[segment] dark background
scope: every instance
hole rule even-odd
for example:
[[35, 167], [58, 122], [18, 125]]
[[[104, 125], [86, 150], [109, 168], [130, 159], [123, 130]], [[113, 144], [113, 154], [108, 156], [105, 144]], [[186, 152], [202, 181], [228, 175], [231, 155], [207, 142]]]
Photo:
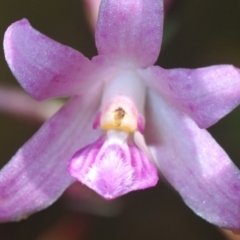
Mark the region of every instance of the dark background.
[[[166, 68], [173, 68], [177, 67], [194, 68], [217, 64], [230, 63], [240, 68], [240, 0], [179, 0], [170, 10], [165, 19], [164, 41], [158, 64]], [[225, 239], [215, 227], [196, 216], [192, 211], [185, 206], [178, 194], [161, 180], [157, 187], [150, 189], [129, 194], [119, 199], [122, 209], [118, 215], [110, 217], [105, 217], [93, 210], [88, 210], [81, 206], [81, 211], [90, 213], [79, 214], [88, 222], [88, 235], [87, 240], [103, 240], [112, 239], [121, 240], [125, 239], [152, 240], [158, 239], [169, 240], [187, 239], [202, 240], [218, 240]], [[94, 44], [94, 38], [85, 18], [84, 11], [81, 0], [61, 0], [57, 1], [51, 0], [0, 0], [0, 38], [3, 39], [3, 35], [6, 29], [11, 23], [24, 17], [28, 18], [32, 25], [38, 30], [60, 42], [77, 49], [90, 58], [97, 54]], [[0, 240], [10, 240], [35, 239], [61, 219], [72, 214], [63, 204], [63, 198], [51, 207], [19, 223], [10, 223], [0, 224]], [[40, 126], [36, 123], [0, 113], [0, 168], [4, 165], [18, 149]], [[239, 146], [240, 128], [240, 110], [239, 107], [209, 130], [228, 153], [236, 164], [240, 167], [240, 150]], [[19, 86], [8, 68], [1, 47], [0, 52], [0, 83]], [[97, 198], [96, 202], [102, 201]]]

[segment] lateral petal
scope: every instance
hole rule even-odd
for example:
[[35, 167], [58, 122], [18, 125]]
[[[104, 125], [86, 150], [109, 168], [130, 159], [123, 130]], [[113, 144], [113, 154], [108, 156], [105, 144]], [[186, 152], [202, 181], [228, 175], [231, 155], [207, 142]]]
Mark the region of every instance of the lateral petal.
[[4, 37], [4, 48], [6, 60], [10, 68], [20, 84], [31, 96], [37, 100], [44, 100], [50, 98], [57, 97], [70, 96], [85, 91], [87, 86], [89, 87], [92, 83], [88, 83], [90, 73], [93, 73], [93, 64], [79, 52], [67, 46], [61, 44], [51, 39], [32, 28], [28, 21], [25, 18], [12, 24], [7, 30]]
[[142, 77], [145, 78], [147, 84], [163, 96], [165, 96], [177, 107], [186, 113], [197, 123], [200, 128], [207, 128], [214, 124], [231, 111], [240, 103], [240, 70], [232, 65], [218, 65], [195, 69], [169, 69], [167, 70], [157, 66], [151, 67], [146, 70], [140, 70]]

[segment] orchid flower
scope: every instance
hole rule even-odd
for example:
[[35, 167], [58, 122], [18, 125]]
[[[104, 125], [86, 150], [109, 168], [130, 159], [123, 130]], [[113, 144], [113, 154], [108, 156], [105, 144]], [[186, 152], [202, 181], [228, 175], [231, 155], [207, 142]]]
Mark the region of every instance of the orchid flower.
[[100, 7], [95, 38], [99, 55], [90, 60], [75, 50], [54, 41], [33, 29], [25, 18], [12, 24], [5, 33], [4, 42], [5, 56], [11, 70], [23, 88], [36, 100], [70, 96], [70, 100], [52, 117], [38, 131], [15, 155], [7, 165], [0, 171], [0, 221], [19, 220], [52, 204], [63, 192], [67, 187], [77, 180], [91, 188], [106, 199], [112, 199], [134, 190], [147, 188], [156, 185], [158, 178], [157, 168], [179, 193], [187, 205], [200, 216], [212, 223], [224, 228], [240, 229], [240, 172], [222, 149], [205, 129], [217, 122], [240, 103], [240, 70], [230, 65], [221, 65], [195, 69], [172, 69], [168, 70], [153, 65], [159, 55], [163, 24], [163, 4], [161, 0], [102, 0]]

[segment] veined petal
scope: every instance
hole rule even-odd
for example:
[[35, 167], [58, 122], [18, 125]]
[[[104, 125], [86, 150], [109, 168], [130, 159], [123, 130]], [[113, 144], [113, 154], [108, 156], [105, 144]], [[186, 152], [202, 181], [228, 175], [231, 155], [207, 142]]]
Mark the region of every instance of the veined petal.
[[122, 136], [116, 136], [128, 134], [123, 132], [113, 131], [114, 137], [107, 138], [103, 136], [95, 142], [78, 151], [69, 162], [68, 169], [72, 176], [81, 182], [94, 190], [103, 197], [107, 199], [112, 199], [120, 196], [134, 190], [142, 189], [156, 185], [158, 178], [156, 167], [154, 165], [145, 155], [133, 142], [129, 143], [122, 142]]
[[[99, 106], [99, 88], [98, 91], [87, 93], [85, 96], [72, 98], [64, 107], [42, 126], [38, 132], [20, 149], [12, 159], [0, 172], [0, 221], [16, 221], [26, 217], [32, 213], [40, 210], [52, 204], [73, 181], [67, 171], [67, 162], [74, 153], [80, 148], [99, 138], [99, 131], [92, 129], [92, 123]], [[89, 100], [89, 96], [97, 96], [93, 99]]]
[[200, 128], [206, 128], [211, 126], [227, 114], [240, 103], [240, 70], [231, 65], [217, 65], [208, 67], [196, 69], [172, 69], [166, 70], [156, 66], [148, 68], [147, 70], [141, 70], [142, 77], [145, 78], [147, 83], [160, 94], [165, 96], [177, 107], [186, 113], [197, 123]]
[[212, 223], [225, 228], [240, 229], [240, 172], [232, 162], [224, 151], [209, 134], [206, 130], [201, 129], [185, 114], [175, 109], [156, 94], [152, 92], [150, 96], [150, 103], [151, 111], [149, 111], [150, 122], [147, 122], [148, 135], [146, 139], [151, 146], [150, 148], [158, 166], [166, 178], [180, 194], [187, 205], [200, 216]]
[[96, 43], [99, 53], [107, 56], [114, 60], [124, 62], [122, 63], [130, 62], [140, 67], [145, 67], [153, 64], [157, 59], [159, 52], [161, 43], [163, 23], [163, 4], [162, 0], [117, 0], [102, 0], [100, 7], [98, 20], [96, 30]]
[[88, 75], [93, 71], [91, 61], [85, 57], [79, 52], [69, 47], [63, 45], [51, 39], [32, 28], [27, 20], [23, 19], [12, 24], [7, 30], [4, 37], [4, 48], [6, 60], [13, 73], [23, 88], [34, 98], [38, 100], [43, 100], [54, 97], [68, 96], [85, 91], [85, 87], [91, 85], [88, 82], [89, 77]]

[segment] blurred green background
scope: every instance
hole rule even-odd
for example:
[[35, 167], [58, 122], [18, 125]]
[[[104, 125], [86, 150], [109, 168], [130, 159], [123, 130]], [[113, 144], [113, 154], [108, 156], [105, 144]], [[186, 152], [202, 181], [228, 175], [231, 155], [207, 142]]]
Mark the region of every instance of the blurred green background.
[[[157, 63], [163, 67], [168, 68], [182, 67], [187, 68], [194, 68], [217, 64], [230, 63], [240, 68], [240, 0], [178, 0], [170, 9], [165, 19], [164, 38], [163, 47]], [[171, 240], [186, 239], [203, 240], [218, 240], [225, 239], [216, 228], [198, 217], [186, 207], [177, 193], [164, 183], [161, 180], [157, 187], [148, 190], [131, 193], [119, 199], [123, 209], [117, 216], [109, 217], [104, 217], [91, 211], [91, 213], [82, 213], [83, 219], [87, 219], [89, 226], [87, 239], [91, 240], [112, 239], [121, 240], [125, 239], [152, 240], [158, 239]], [[83, 5], [81, 0], [61, 0], [57, 1], [51, 0], [0, 0], [0, 38], [3, 39], [3, 35], [7, 27], [13, 22], [22, 18], [28, 18], [32, 25], [40, 31], [58, 41], [79, 50], [89, 58], [97, 54], [92, 33], [85, 18]], [[65, 216], [71, 214], [70, 210], [63, 206], [62, 199], [51, 207], [19, 223], [10, 223], [0, 224], [0, 240], [10, 240], [37, 239], [44, 232]], [[36, 123], [0, 113], [0, 144], [1, 148], [0, 167], [4, 165], [18, 149], [40, 126]], [[236, 164], [240, 167], [240, 150], [239, 146], [240, 128], [240, 109], [239, 107], [209, 130], [228, 153]], [[19, 86], [8, 68], [1, 47], [0, 52], [0, 83]], [[83, 206], [80, 211], [88, 212]]]

